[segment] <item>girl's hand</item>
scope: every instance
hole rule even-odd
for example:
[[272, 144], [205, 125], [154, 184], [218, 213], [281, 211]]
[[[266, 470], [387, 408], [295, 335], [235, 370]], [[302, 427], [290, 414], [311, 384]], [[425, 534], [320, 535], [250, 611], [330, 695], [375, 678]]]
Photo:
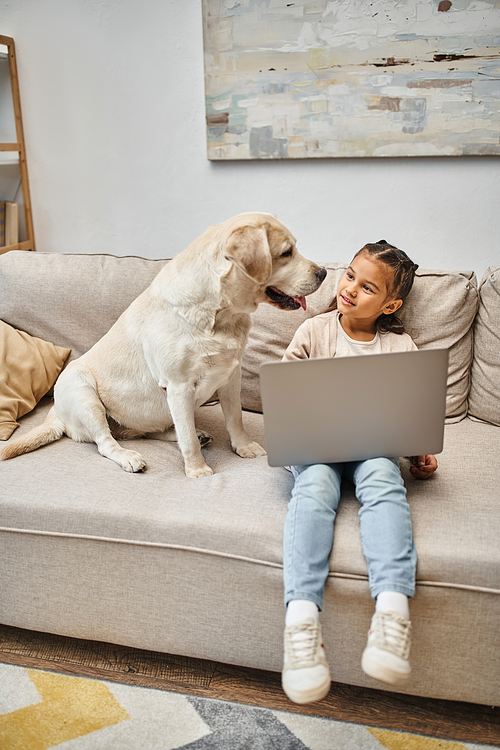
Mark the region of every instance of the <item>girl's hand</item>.
[[415, 456], [411, 457], [411, 464], [409, 468], [410, 472], [415, 479], [427, 479], [435, 472], [438, 467], [437, 460], [434, 455], [424, 455], [422, 456]]

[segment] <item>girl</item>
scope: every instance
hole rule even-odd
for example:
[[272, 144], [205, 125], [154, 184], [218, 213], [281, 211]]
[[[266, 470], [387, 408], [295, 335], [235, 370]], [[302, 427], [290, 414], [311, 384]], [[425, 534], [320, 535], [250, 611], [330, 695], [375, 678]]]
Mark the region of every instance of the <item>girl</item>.
[[[368, 569], [370, 591], [377, 604], [362, 657], [362, 667], [366, 674], [390, 684], [403, 684], [409, 677], [410, 628], [408, 598], [414, 595], [416, 554], [412, 536], [410, 514], [398, 459], [376, 458], [369, 460], [336, 464], [301, 465], [291, 467], [295, 482], [285, 524], [283, 545], [286, 616], [284, 642], [285, 647], [282, 686], [288, 697], [299, 704], [322, 699], [330, 688], [330, 674], [323, 647], [318, 610], [322, 611], [324, 590], [333, 538], [335, 517], [340, 497], [340, 485], [343, 478], [353, 481], [361, 507], [359, 512], [362, 545]], [[355, 256], [339, 284], [336, 297], [325, 312], [305, 322], [299, 327], [283, 359], [363, 355], [417, 349], [396, 314], [412, 286], [417, 267], [405, 253], [383, 240], [365, 245]], [[415, 478], [426, 479], [437, 469], [436, 457], [430, 455], [413, 457], [410, 471]], [[362, 429], [362, 425], [343, 425], [348, 429]]]

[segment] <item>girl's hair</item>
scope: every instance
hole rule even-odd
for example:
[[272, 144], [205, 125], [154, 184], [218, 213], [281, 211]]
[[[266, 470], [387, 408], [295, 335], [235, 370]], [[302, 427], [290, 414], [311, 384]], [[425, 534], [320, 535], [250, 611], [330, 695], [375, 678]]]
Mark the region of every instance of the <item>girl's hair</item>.
[[[392, 281], [388, 291], [392, 298], [404, 300], [411, 290], [418, 265], [412, 262], [405, 252], [391, 245], [385, 240], [380, 240], [375, 243], [368, 243], [355, 254], [354, 258], [363, 253], [368, 254], [371, 259], [385, 264], [392, 271]], [[404, 333], [403, 323], [395, 313], [381, 314], [376, 322], [376, 330], [382, 332], [392, 332], [398, 334]], [[337, 309], [337, 300], [335, 296], [328, 308], [322, 312], [329, 312]]]

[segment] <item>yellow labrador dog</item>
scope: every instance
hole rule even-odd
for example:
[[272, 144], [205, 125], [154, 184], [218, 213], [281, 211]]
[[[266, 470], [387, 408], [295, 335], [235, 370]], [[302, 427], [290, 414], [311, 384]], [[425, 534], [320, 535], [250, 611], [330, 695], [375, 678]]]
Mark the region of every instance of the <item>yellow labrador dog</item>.
[[217, 390], [234, 452], [246, 459], [266, 454], [263, 448], [246, 434], [242, 421], [240, 396], [241, 360], [251, 324], [250, 315], [262, 301], [286, 310], [305, 308], [305, 296], [315, 291], [326, 277], [326, 270], [301, 256], [296, 249], [296, 241], [288, 229], [271, 214], [246, 212], [209, 228], [183, 251], [166, 264], [150, 285], [125, 311], [104, 337], [80, 358], [70, 363], [59, 377], [54, 390], [54, 405], [43, 424], [5, 446], [0, 455], [4, 460], [30, 451], [67, 435], [77, 442], [95, 442], [101, 455], [113, 460], [130, 473], [145, 469], [145, 461], [138, 452], [122, 448], [113, 435], [123, 438], [146, 435], [165, 440], [177, 440], [185, 462], [185, 474], [190, 477], [203, 477], [213, 473], [202, 456], [200, 444], [211, 437], [196, 431], [193, 411]]

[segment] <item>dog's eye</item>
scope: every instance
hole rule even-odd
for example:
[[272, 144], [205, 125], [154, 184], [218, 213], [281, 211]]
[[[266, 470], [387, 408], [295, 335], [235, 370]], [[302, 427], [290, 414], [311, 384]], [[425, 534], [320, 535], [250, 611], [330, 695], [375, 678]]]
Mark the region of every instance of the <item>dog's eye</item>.
[[283, 253], [282, 254], [281, 256], [282, 258], [291, 256], [293, 251], [292, 248], [289, 248], [288, 250]]

